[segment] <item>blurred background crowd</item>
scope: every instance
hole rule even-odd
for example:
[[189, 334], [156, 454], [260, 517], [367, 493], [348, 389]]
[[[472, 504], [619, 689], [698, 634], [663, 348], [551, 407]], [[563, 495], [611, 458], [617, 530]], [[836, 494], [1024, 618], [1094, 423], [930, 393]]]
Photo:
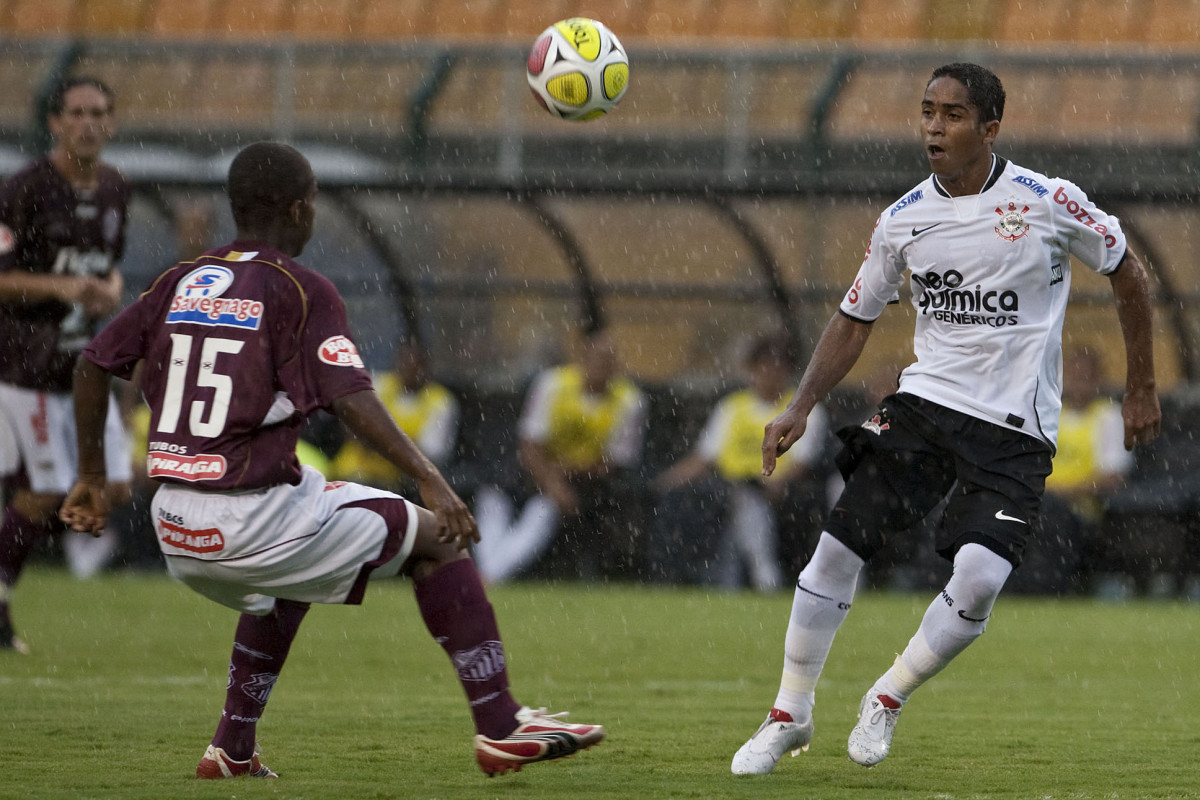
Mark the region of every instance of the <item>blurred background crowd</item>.
[[[1118, 405], [1124, 354], [1107, 283], [1077, 269], [1067, 321], [1063, 429], [1039, 537], [1009, 586], [1030, 593], [1200, 598], [1200, 351], [1200, 45], [1200, 3], [1195, 0], [979, 0], [597, 0], [584, 4], [522, 0], [263, 0], [0, 0], [0, 177], [11, 174], [50, 146], [44, 105], [53, 85], [70, 75], [98, 75], [115, 91], [115, 133], [104, 155], [133, 186], [122, 271], [128, 300], [165, 267], [231, 238], [233, 222], [221, 198], [225, 172], [236, 149], [261, 137], [292, 142], [311, 159], [321, 187], [317, 231], [303, 261], [331, 278], [347, 301], [358, 344], [393, 415], [475, 509], [487, 542], [476, 554], [485, 577], [671, 582], [769, 591], [788, 587], [810, 552], [837, 479], [832, 460], [837, 427], [860, 421], [910, 359], [911, 306], [886, 315], [852, 379], [825, 403], [781, 476], [763, 483], [756, 462], [762, 427], [787, 401], [813, 344], [853, 277], [877, 213], [927, 173], [915, 130], [923, 76], [943, 62], [974, 59], [998, 72], [1009, 94], [997, 152], [1086, 186], [1097, 203], [1117, 215], [1155, 279], [1157, 365], [1164, 402], [1164, 436], [1132, 454], [1121, 449]], [[612, 115], [586, 124], [553, 120], [530, 98], [523, 73], [527, 47], [547, 24], [577, 14], [602, 20], [622, 38], [631, 60], [630, 91]], [[403, 480], [326, 418], [316, 417], [305, 438], [303, 459], [335, 477], [406, 489]], [[82, 576], [101, 568], [161, 568], [145, 505], [152, 488], [143, 477], [113, 523], [112, 547], [73, 565]], [[941, 587], [947, 574], [923, 528], [870, 565], [871, 584], [896, 589]], [[135, 440], [131, 458], [142, 475], [147, 420], [134, 390], [121, 401]], [[63, 559], [56, 539], [38, 557]]]

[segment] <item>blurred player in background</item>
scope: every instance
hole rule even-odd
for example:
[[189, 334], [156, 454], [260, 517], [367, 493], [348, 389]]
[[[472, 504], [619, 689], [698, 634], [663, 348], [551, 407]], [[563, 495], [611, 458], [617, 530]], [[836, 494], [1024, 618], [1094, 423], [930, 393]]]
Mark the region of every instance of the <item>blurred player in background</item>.
[[[410, 338], [402, 342], [396, 350], [393, 370], [373, 377], [376, 391], [398, 425], [439, 469], [444, 470], [453, 455], [458, 436], [460, 409], [458, 400], [450, 390], [432, 379], [428, 352], [420, 341]], [[339, 450], [331, 467], [332, 475], [340, 479], [362, 482], [406, 493], [412, 488], [405, 485], [406, 477], [390, 462], [352, 437]]]
[[[256, 726], [310, 603], [360, 603], [368, 580], [404, 574], [413, 579], [418, 607], [430, 632], [450, 657], [465, 691], [476, 726], [475, 751], [479, 766], [489, 775], [520, 769], [524, 764], [567, 756], [604, 738], [601, 726], [575, 725], [517, 703], [509, 692], [505, 655], [492, 608], [466, 547], [479, 536], [473, 518], [433, 464], [403, 434], [380, 401], [349, 334], [344, 304], [330, 280], [294, 262], [312, 235], [317, 185], [307, 159], [286, 144], [258, 143], [241, 150], [229, 168], [228, 191], [237, 229], [236, 241], [162, 273], [150, 288], [94, 339], [77, 363], [74, 386], [80, 453], [79, 479], [63, 505], [63, 520], [81, 532], [99, 531], [107, 514], [104, 439], [96, 433], [107, 411], [109, 375], [129, 378], [141, 362], [143, 391], [152, 414], [148, 460], [149, 476], [162, 482], [151, 508], [168, 571], [199, 593], [240, 612], [220, 725], [195, 771], [200, 778], [276, 777], [256, 753]], [[354, 433], [416, 480], [426, 510], [393, 493], [352, 483], [330, 481], [297, 461], [296, 443], [304, 419], [319, 408], [330, 410]]]
[[546, 369], [533, 381], [518, 426], [520, 463], [537, 490], [514, 520], [511, 499], [494, 486], [481, 487], [475, 499], [483, 537], [475, 552], [485, 578], [498, 582], [515, 577], [542, 557], [565, 526], [570, 526], [570, 548], [580, 577], [596, 577], [590, 573], [614, 568], [613, 560], [631, 558], [629, 543], [615, 540], [625, 535], [618, 521], [621, 503], [632, 504], [633, 491], [627, 475], [641, 462], [647, 404], [643, 392], [628, 378], [619, 374], [616, 350], [608, 330], [598, 326], [585, 331], [578, 363]]
[[915, 362], [902, 371], [898, 388], [860, 426], [844, 428], [838, 464], [847, 480], [810, 561], [800, 573], [784, 645], [784, 666], [779, 692], [766, 720], [732, 759], [734, 774], [769, 773], [783, 754], [806, 748], [813, 734], [814, 691], [837, 630], [850, 609], [861, 567], [890, 538], [921, 518], [948, 496], [939, 537], [939, 553], [953, 562], [953, 576], [928, 609], [910, 643], [865, 694], [847, 746], [851, 760], [868, 767], [887, 757], [900, 711], [911, 695], [984, 632], [992, 607], [1012, 569], [1020, 563], [1031, 525], [1036, 521], [1056, 441], [1062, 381], [1061, 333], [1070, 284], [1070, 256], [1110, 279], [1125, 344], [1124, 447], [1129, 448], [1157, 437], [1161, 416], [1154, 378], [1150, 297], [1145, 269], [1128, 247], [1118, 219], [1096, 208], [1076, 185], [1017, 166], [993, 153], [1006, 96], [997, 76], [975, 64], [952, 64], [935, 69], [925, 89], [919, 127], [932, 175], [879, 217], [857, 277], [822, 335], [789, 408], [766, 428], [762, 448], [764, 476], [772, 474], [780, 457], [801, 438], [811, 409], [845, 377], [862, 353], [874, 324], [910, 273], [916, 317]]
[[[76, 474], [74, 419], [71, 410], [71, 372], [77, 356], [93, 335], [96, 322], [118, 310], [124, 284], [116, 265], [124, 251], [129, 187], [119, 172], [99, 159], [113, 132], [113, 93], [96, 78], [76, 77], [64, 81], [50, 97], [47, 120], [55, 142], [50, 152], [13, 175], [0, 188], [0, 475], [5, 476], [7, 504], [0, 530], [0, 648], [26, 649], [14, 632], [8, 599], [33, 546], [44, 537], [62, 530], [57, 511]], [[110, 443], [109, 496], [113, 503], [124, 502], [131, 474], [124, 431], [115, 407], [106, 420], [98, 421]], [[63, 544], [76, 574], [91, 574], [115, 548], [115, 537], [107, 531], [99, 541], [70, 535]]]
[[780, 463], [780, 468], [767, 480], [761, 474], [761, 437], [764, 426], [783, 411], [795, 389], [796, 361], [786, 335], [770, 334], [756, 338], [745, 358], [748, 386], [724, 396], [714, 408], [694, 449], [655, 479], [653, 488], [660, 493], [680, 488], [713, 469], [730, 488], [725, 513], [725, 529], [717, 555], [718, 582], [725, 588], [734, 589], [743, 585], [743, 571], [753, 587], [763, 592], [784, 587], [775, 506], [785, 498], [789, 482], [804, 480], [824, 449], [829, 419], [823, 404], [814, 406], [804, 435]]

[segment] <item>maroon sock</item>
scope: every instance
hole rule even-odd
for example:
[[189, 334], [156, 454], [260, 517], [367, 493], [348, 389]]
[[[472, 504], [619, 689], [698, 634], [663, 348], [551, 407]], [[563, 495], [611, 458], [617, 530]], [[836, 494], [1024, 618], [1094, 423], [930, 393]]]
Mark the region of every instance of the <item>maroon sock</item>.
[[431, 575], [414, 583], [417, 603], [429, 631], [450, 657], [467, 696], [477, 732], [492, 739], [505, 738], [517, 727], [515, 716], [520, 707], [510, 694], [504, 653], [493, 609], [487, 598], [475, 565], [468, 557], [447, 563]]
[[271, 613], [261, 617], [243, 613], [238, 622], [231, 658], [226, 698], [220, 722], [212, 741], [213, 745], [224, 749], [230, 758], [241, 761], [251, 758], [254, 750], [257, 721], [262, 714], [299, 627], [309, 608], [309, 604], [279, 599]]
[[0, 525], [0, 580], [11, 587], [16, 583], [27, 559], [35, 544], [44, 536], [52, 532], [52, 527], [33, 522], [17, 512], [14, 508], [9, 507], [5, 511], [3, 521]]

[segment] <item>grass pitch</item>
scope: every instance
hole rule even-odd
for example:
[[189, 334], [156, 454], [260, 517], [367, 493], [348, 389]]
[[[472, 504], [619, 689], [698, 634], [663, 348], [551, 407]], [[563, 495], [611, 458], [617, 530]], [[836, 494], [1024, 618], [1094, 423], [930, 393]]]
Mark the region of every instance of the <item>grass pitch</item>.
[[808, 754], [784, 759], [771, 776], [734, 777], [728, 772], [731, 755], [761, 721], [776, 694], [791, 593], [766, 596], [641, 587], [522, 584], [491, 589], [509, 657], [509, 671], [518, 700], [607, 725], [608, 741], [570, 760], [532, 766], [519, 774], [488, 779], [474, 766], [468, 711], [446, 657], [425, 631], [406, 583], [375, 585], [362, 608], [313, 607], [258, 730], [266, 761], [282, 780], [201, 782], [190, 777], [219, 716], [235, 615], [162, 576], [111, 576], [80, 582], [57, 570], [41, 566], [28, 571], [14, 596], [18, 627], [34, 650], [29, 658], [0, 652], [0, 798], [298, 798], [796, 798], [1106, 798], [1200, 798], [1200, 733], [1194, 706], [1200, 669], [1200, 607], [1156, 602], [1121, 605], [1001, 597], [987, 634], [914, 697], [901, 719], [890, 758], [870, 771], [849, 762], [844, 749], [860, 696], [916, 629], [929, 597], [872, 593], [861, 595], [836, 641], [818, 693], [816, 736]]

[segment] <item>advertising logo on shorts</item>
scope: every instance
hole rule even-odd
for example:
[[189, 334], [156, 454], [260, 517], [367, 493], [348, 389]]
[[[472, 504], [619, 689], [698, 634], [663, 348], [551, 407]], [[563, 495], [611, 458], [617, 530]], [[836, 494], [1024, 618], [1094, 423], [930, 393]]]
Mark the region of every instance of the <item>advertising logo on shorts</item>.
[[254, 330], [259, 328], [265, 308], [261, 301], [255, 300], [221, 297], [233, 282], [234, 274], [228, 268], [216, 265], [204, 265], [187, 274], [179, 283], [166, 318], [168, 324], [190, 323], [204, 325], [233, 327]]
[[364, 368], [364, 364], [353, 342], [347, 337], [343, 335], [338, 335], [326, 339], [320, 346], [318, 352], [319, 360], [329, 365], [360, 368]]

